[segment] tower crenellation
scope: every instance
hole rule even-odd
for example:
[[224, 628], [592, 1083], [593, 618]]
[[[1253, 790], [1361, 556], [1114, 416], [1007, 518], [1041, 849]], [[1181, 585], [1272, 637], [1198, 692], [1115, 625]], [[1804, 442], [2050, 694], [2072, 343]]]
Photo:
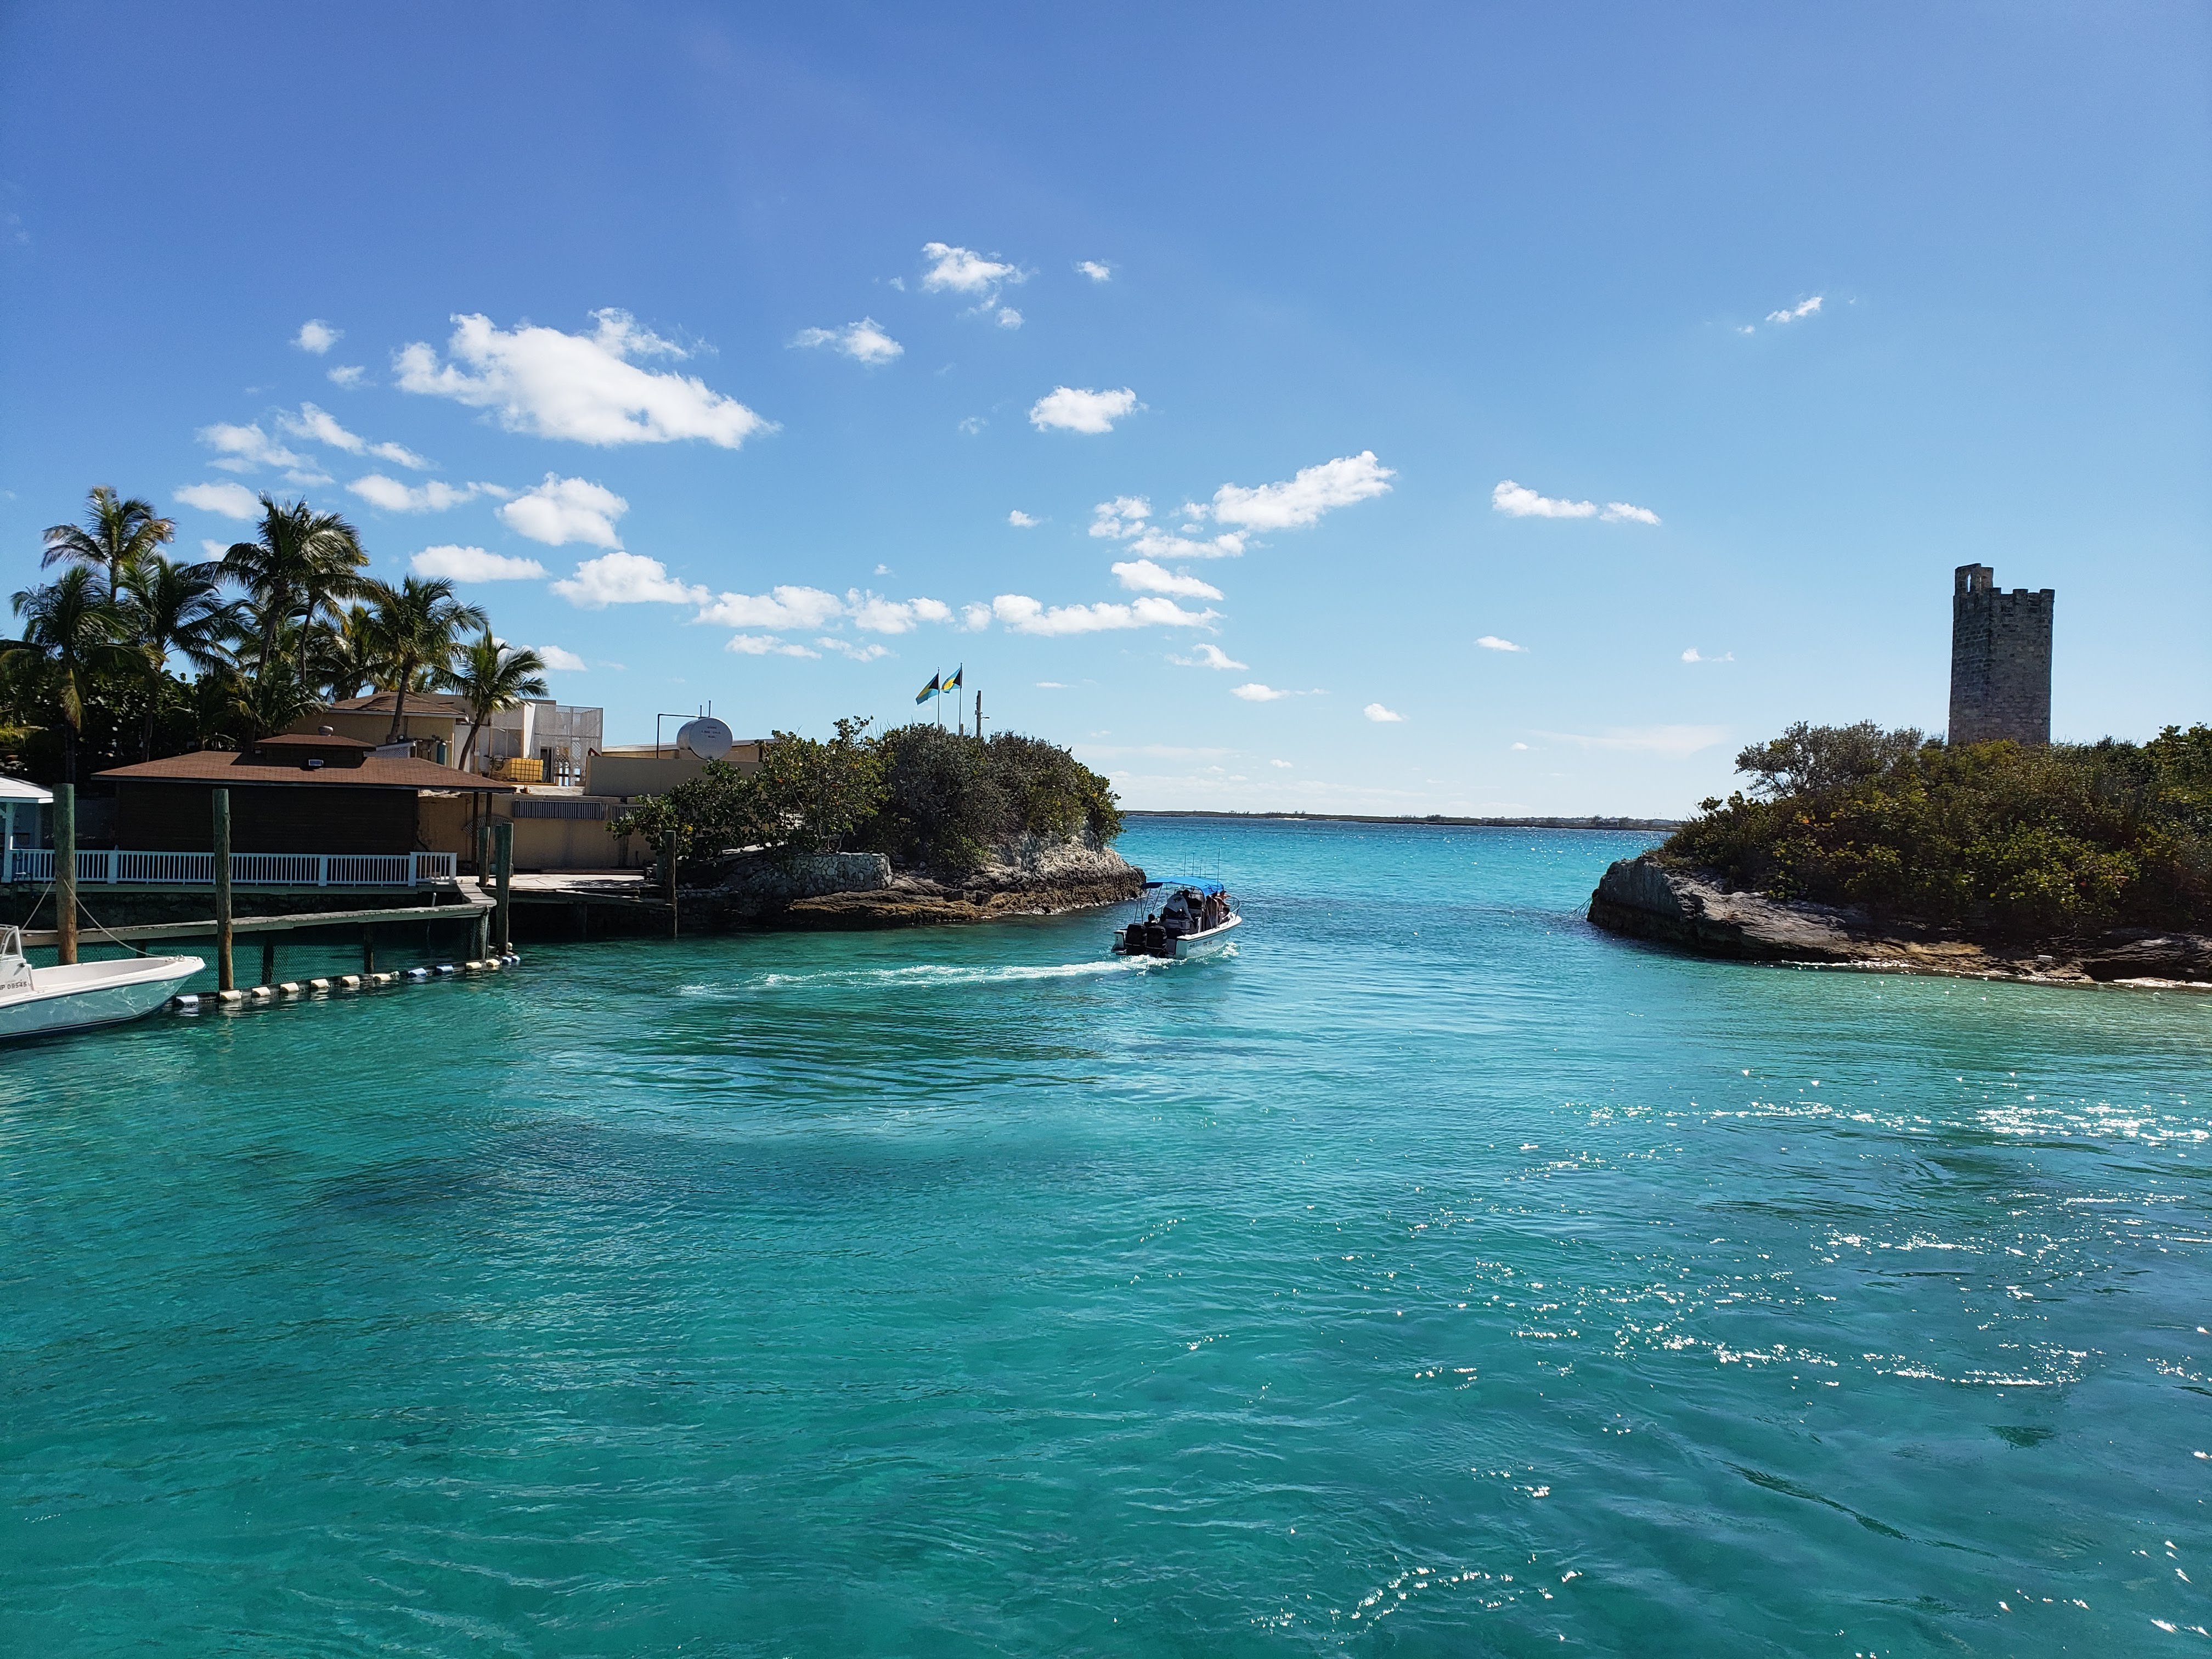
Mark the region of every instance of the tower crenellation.
[[2050, 739], [2052, 618], [2056, 591], [2019, 588], [2008, 592], [1996, 587], [1992, 567], [1969, 563], [1954, 572], [1953, 655], [1948, 741], [1956, 745], [2006, 738], [2025, 744], [2046, 745]]

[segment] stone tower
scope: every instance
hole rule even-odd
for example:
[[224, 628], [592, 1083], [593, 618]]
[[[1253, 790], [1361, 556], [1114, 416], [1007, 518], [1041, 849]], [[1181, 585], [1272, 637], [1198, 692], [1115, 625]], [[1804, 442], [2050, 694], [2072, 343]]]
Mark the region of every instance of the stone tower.
[[2008, 738], [2022, 744], [2046, 745], [2050, 740], [2051, 650], [2054, 589], [2001, 591], [1993, 587], [1994, 568], [1972, 563], [1957, 568], [1954, 577], [1953, 647], [1948, 740], [1953, 746]]

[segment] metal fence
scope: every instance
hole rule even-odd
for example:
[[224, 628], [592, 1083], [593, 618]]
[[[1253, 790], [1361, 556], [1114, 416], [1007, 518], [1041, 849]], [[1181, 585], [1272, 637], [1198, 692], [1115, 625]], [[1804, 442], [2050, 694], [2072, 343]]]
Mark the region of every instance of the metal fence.
[[[239, 886], [413, 888], [454, 879], [458, 873], [458, 856], [448, 852], [382, 854], [326, 854], [289, 853], [236, 853], [231, 857], [231, 881]], [[216, 871], [213, 854], [98, 849], [76, 853], [77, 881], [80, 884], [213, 887]], [[9, 855], [9, 881], [44, 883], [53, 879], [55, 854], [52, 849], [16, 849]]]

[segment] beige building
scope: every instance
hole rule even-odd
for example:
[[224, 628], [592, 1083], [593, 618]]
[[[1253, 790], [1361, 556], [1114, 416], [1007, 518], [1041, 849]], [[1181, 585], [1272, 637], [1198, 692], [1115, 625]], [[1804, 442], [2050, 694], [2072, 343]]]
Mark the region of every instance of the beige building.
[[[514, 823], [515, 868], [525, 872], [636, 869], [651, 861], [651, 849], [640, 841], [614, 836], [611, 824], [633, 800], [661, 793], [701, 775], [706, 760], [673, 744], [603, 746], [604, 711], [536, 699], [496, 714], [477, 736], [466, 770], [515, 786], [513, 793], [482, 795], [458, 792], [424, 796], [419, 818], [425, 849], [453, 853], [473, 868], [485, 817]], [[470, 739], [470, 712], [465, 700], [447, 693], [410, 693], [400, 735], [422, 759], [455, 767]], [[382, 691], [337, 702], [302, 717], [291, 730], [307, 736], [325, 732], [382, 747], [391, 732], [395, 693]], [[724, 759], [744, 773], [758, 769], [763, 739], [737, 743]]]

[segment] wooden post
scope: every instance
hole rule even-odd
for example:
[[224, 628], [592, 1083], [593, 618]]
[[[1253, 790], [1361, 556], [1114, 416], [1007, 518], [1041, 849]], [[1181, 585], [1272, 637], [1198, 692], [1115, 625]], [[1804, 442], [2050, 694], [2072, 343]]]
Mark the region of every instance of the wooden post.
[[74, 786], [64, 781], [56, 786], [53, 806], [55, 851], [53, 879], [58, 929], [58, 964], [74, 964], [79, 960], [76, 893], [76, 844]]
[[505, 957], [511, 950], [511, 881], [513, 871], [513, 820], [496, 823], [493, 829], [496, 875], [496, 955]]
[[262, 954], [262, 966], [259, 984], [265, 986], [272, 986], [277, 983], [276, 968], [277, 954], [276, 934], [273, 931], [264, 936]]
[[213, 852], [218, 979], [219, 992], [227, 993], [235, 990], [234, 966], [234, 916], [232, 880], [232, 828], [229, 796], [227, 788], [217, 787], [211, 792], [213, 818]]
[[489, 955], [490, 915], [488, 910], [478, 908], [472, 927], [472, 957], [481, 959]]
[[664, 846], [661, 859], [663, 864], [667, 900], [670, 912], [671, 939], [679, 938], [679, 921], [678, 904], [678, 861], [676, 854], [676, 838], [672, 836]]
[[362, 973], [364, 976], [373, 975], [376, 971], [375, 933], [374, 923], [364, 923], [362, 929]]
[[[480, 890], [486, 884], [490, 873], [489, 843], [493, 830], [488, 812], [479, 817], [475, 833], [475, 866]], [[487, 799], [479, 795], [479, 800]]]

